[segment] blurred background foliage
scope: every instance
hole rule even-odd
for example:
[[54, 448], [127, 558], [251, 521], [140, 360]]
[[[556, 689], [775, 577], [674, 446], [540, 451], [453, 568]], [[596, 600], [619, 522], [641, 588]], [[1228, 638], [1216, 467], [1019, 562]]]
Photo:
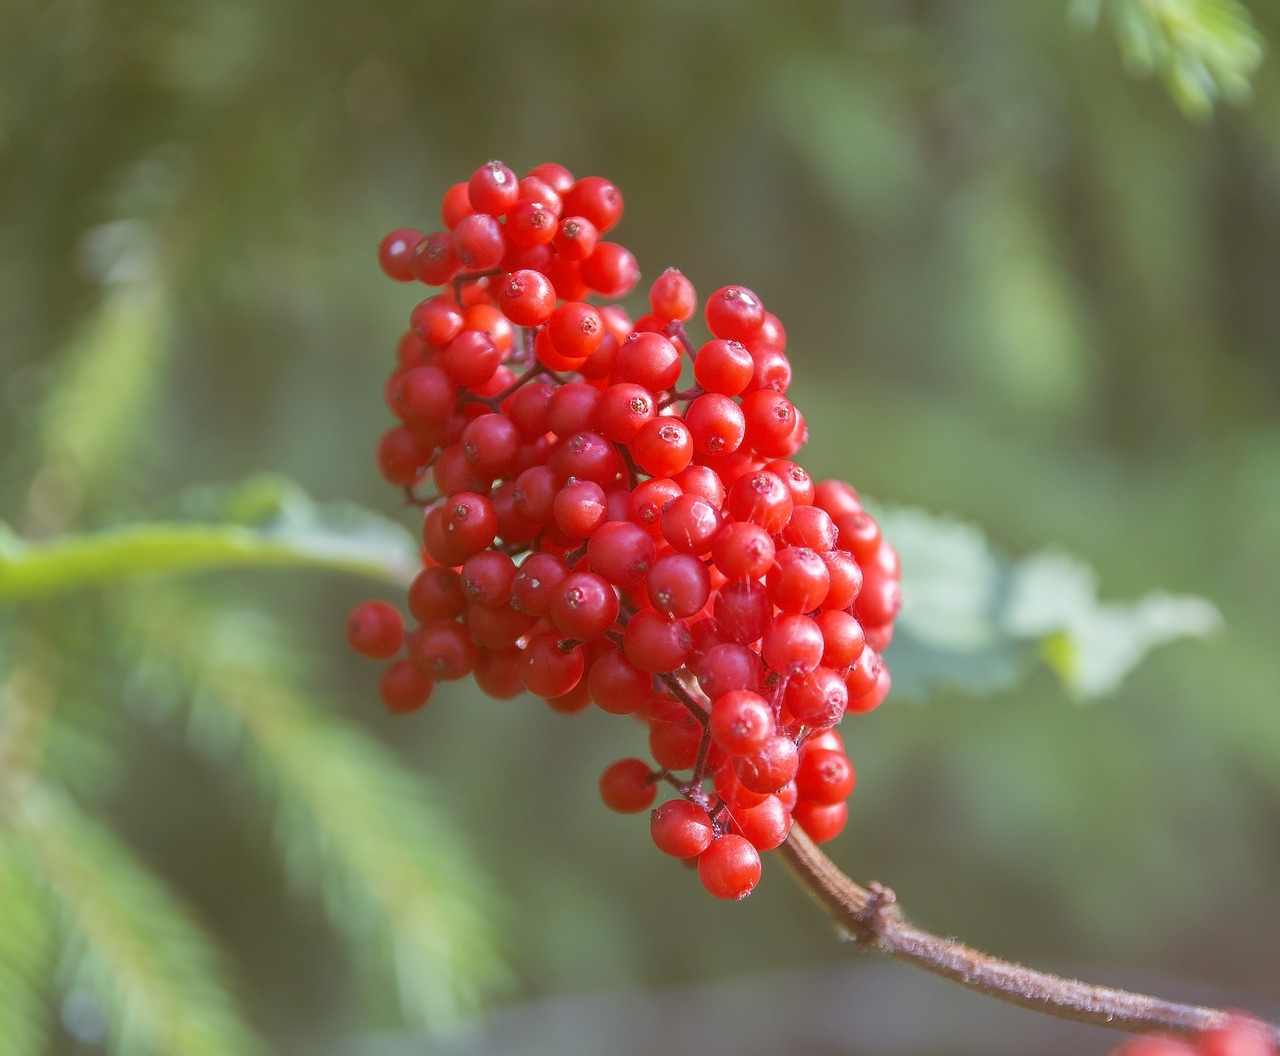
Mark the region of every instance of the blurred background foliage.
[[[855, 877], [887, 881], [920, 922], [1024, 961], [1174, 996], [1280, 1013], [1280, 701], [1275, 639], [1280, 607], [1280, 328], [1275, 286], [1280, 229], [1280, 78], [1262, 43], [1280, 38], [1280, 8], [1225, 0], [772, 3], [303, 3], [5, 0], [0, 5], [0, 495], [0, 595], [0, 880], [0, 1053], [579, 1053], [686, 1050], [928, 1053], [1104, 1050], [1110, 1039], [942, 993], [889, 966], [852, 963], [776, 863], [748, 903], [716, 906], [650, 847], [643, 823], [604, 812], [593, 791], [600, 767], [639, 746], [637, 730], [595, 713], [565, 719], [528, 700], [487, 702], [464, 684], [440, 688], [428, 713], [401, 722], [379, 713], [371, 669], [344, 654], [340, 625], [351, 603], [404, 577], [403, 514], [372, 468], [371, 447], [386, 422], [380, 386], [415, 293], [381, 279], [371, 249], [391, 226], [431, 226], [442, 189], [494, 155], [522, 170], [547, 159], [615, 180], [628, 198], [620, 233], [649, 277], [676, 264], [705, 292], [731, 281], [752, 286], [787, 326], [814, 473], [850, 478], [935, 567], [907, 592], [907, 623], [924, 630], [950, 596], [937, 583], [1041, 584], [1007, 622], [1051, 662], [1001, 669], [992, 655], [948, 663], [899, 643], [889, 657], [909, 693], [846, 725], [860, 779], [850, 827], [831, 852]], [[1160, 590], [1212, 599], [1224, 628], [1209, 640], [1167, 647], [1096, 708], [1063, 687], [1135, 622], [1098, 601], [1092, 574], [1045, 543], [1086, 558], [1109, 600]], [[986, 612], [960, 605], [941, 637], [953, 648]], [[225, 570], [193, 578], [134, 578], [140, 568]], [[448, 1040], [414, 1032], [461, 1016], [470, 1027]], [[1192, 602], [1175, 630], [1206, 630], [1212, 614]], [[960, 521], [932, 525], [899, 506], [949, 511]]]

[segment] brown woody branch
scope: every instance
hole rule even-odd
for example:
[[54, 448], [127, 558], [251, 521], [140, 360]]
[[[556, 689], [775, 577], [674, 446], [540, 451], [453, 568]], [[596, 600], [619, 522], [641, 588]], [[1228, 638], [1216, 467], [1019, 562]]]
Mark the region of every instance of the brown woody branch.
[[[794, 827], [787, 841], [778, 849], [799, 883], [828, 914], [863, 947], [883, 952], [977, 991], [1038, 1012], [1134, 1033], [1158, 1031], [1191, 1036], [1226, 1024], [1239, 1017], [1224, 1010], [1184, 1004], [1054, 976], [1000, 960], [959, 943], [925, 931], [903, 919], [892, 892], [874, 883], [865, 889], [849, 878], [803, 833]], [[1280, 1027], [1264, 1023], [1275, 1045], [1280, 1045]]]

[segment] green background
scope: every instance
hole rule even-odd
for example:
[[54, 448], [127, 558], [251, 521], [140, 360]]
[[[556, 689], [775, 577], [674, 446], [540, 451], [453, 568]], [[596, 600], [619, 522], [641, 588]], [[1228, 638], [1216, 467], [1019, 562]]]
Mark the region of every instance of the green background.
[[[168, 515], [182, 489], [269, 473], [293, 478], [318, 500], [347, 500], [402, 517], [371, 456], [388, 418], [380, 391], [417, 290], [387, 282], [373, 260], [378, 237], [393, 226], [435, 227], [440, 194], [491, 156], [522, 171], [547, 159], [615, 181], [627, 200], [618, 234], [649, 278], [678, 265], [704, 294], [728, 282], [749, 285], [785, 323], [814, 475], [840, 475], [877, 500], [958, 514], [1012, 555], [1058, 542], [1096, 566], [1108, 598], [1161, 588], [1211, 598], [1226, 620], [1219, 636], [1164, 649], [1103, 703], [1081, 705], [1039, 668], [1013, 690], [898, 700], [844, 725], [859, 777], [849, 827], [830, 852], [855, 878], [883, 880], [919, 922], [1021, 961], [1178, 997], [1280, 1013], [1280, 700], [1276, 643], [1280, 596], [1280, 75], [1270, 59], [1257, 68], [1251, 101], [1200, 116], [1185, 84], [1171, 92], [1116, 42], [1111, 7], [1233, 9], [1233, 4], [1110, 4], [1096, 30], [1079, 28], [1061, 3], [484, 3], [10, 0], [0, 6], [0, 517], [29, 538]], [[2, 663], [17, 671], [34, 637], [58, 676], [75, 684], [94, 764], [65, 763], [67, 786], [172, 885], [222, 947], [248, 1018], [274, 1051], [307, 1053], [736, 1051], [857, 1052], [1103, 1052], [1111, 1036], [1006, 1012], [851, 954], [773, 860], [747, 903], [718, 905], [650, 846], [643, 820], [609, 815], [594, 795], [598, 770], [643, 746], [640, 728], [599, 713], [557, 716], [535, 701], [488, 702], [467, 685], [441, 686], [427, 712], [394, 721], [376, 703], [374, 668], [343, 651], [341, 623], [354, 601], [396, 593], [337, 572], [266, 570], [203, 577], [198, 587], [288, 635], [296, 683], [390, 747], [418, 775], [494, 895], [499, 949], [510, 971], [462, 1038], [432, 1037], [402, 1018], [389, 983], [326, 924], [318, 899], [294, 896], [272, 841], [276, 827], [230, 769], [191, 748], [185, 721], [136, 703], [148, 655], [104, 663], [78, 594], [8, 612]], [[87, 406], [57, 403], [85, 325], [116, 290], [143, 287], [164, 330], [90, 384]], [[66, 964], [48, 995], [53, 1052], [100, 1051], [65, 998]], [[1257, 2], [1252, 19], [1266, 39], [1280, 40], [1280, 11]], [[85, 438], [59, 432], [80, 419], [108, 422]]]

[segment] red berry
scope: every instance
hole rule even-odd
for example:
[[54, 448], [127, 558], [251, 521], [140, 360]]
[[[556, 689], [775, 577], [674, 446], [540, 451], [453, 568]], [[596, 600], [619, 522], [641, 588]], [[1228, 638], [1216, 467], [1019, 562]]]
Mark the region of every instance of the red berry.
[[712, 706], [710, 726], [713, 739], [729, 755], [738, 756], [747, 755], [760, 749], [775, 733], [774, 711], [767, 701], [756, 693], [747, 691], [732, 691], [715, 698]]
[[591, 697], [603, 710], [613, 714], [631, 714], [638, 710], [651, 693], [654, 677], [633, 665], [621, 650], [613, 650], [598, 658], [589, 671], [588, 680]]
[[659, 558], [654, 564], [647, 581], [648, 596], [657, 611], [669, 616], [686, 617], [695, 615], [707, 604], [711, 588], [710, 577], [705, 563], [690, 554], [676, 553]]
[[563, 195], [565, 216], [575, 215], [586, 218], [602, 233], [616, 225], [622, 214], [624, 205], [621, 193], [612, 183], [600, 177], [585, 177], [578, 180]]
[[563, 166], [556, 163], [543, 163], [530, 170], [527, 176], [539, 179], [544, 182], [559, 195], [564, 195], [571, 189], [575, 181], [572, 173]]
[[740, 900], [748, 896], [759, 881], [761, 873], [761, 863], [758, 851], [746, 838], [735, 834], [729, 834], [716, 838], [698, 858], [698, 873], [703, 886], [714, 896], [721, 899]]
[[568, 215], [560, 221], [552, 243], [557, 253], [569, 260], [582, 261], [591, 256], [595, 249], [599, 235], [597, 227], [587, 218], [577, 215]]
[[441, 218], [447, 229], [452, 230], [466, 216], [473, 212], [474, 208], [470, 202], [468, 182], [460, 182], [451, 185], [442, 198], [441, 207]]
[[736, 521], [723, 526], [713, 541], [712, 558], [717, 568], [730, 580], [743, 579], [754, 579], [766, 574], [773, 564], [775, 556], [775, 546], [769, 533], [766, 529], [750, 521]]
[[664, 853], [679, 859], [689, 859], [697, 856], [707, 849], [714, 837], [714, 827], [706, 810], [685, 799], [674, 799], [662, 804], [650, 813], [650, 831], [654, 844]]
[[686, 321], [693, 315], [697, 306], [696, 293], [691, 281], [675, 268], [668, 268], [654, 282], [650, 288], [650, 302], [653, 312], [659, 319], [667, 321]]
[[755, 363], [746, 347], [739, 342], [717, 338], [706, 343], [697, 352], [694, 362], [695, 379], [705, 390], [731, 397], [739, 395], [750, 385], [755, 369]]
[[708, 328], [718, 338], [745, 342], [757, 333], [764, 319], [764, 309], [758, 297], [749, 289], [739, 286], [727, 286], [716, 291], [708, 297], [704, 307], [704, 312]]
[[802, 675], [814, 670], [820, 663], [824, 647], [822, 632], [814, 620], [804, 615], [784, 612], [771, 622], [762, 637], [761, 650], [766, 663], [778, 674], [790, 677]]
[[534, 636], [523, 649], [518, 671], [522, 682], [532, 694], [545, 698], [558, 697], [572, 690], [582, 677], [585, 667], [585, 659], [581, 646], [567, 644], [560, 632], [550, 631]]
[[456, 258], [467, 271], [483, 271], [497, 266], [506, 252], [506, 244], [501, 224], [492, 216], [484, 213], [473, 213], [461, 219], [452, 232], [451, 245]]
[[427, 703], [434, 688], [434, 682], [419, 671], [409, 660], [399, 660], [386, 667], [379, 684], [379, 695], [388, 710], [399, 715], [420, 709]]
[[571, 638], [584, 641], [600, 638], [615, 622], [619, 614], [619, 603], [617, 595], [606, 579], [592, 572], [573, 572], [563, 579], [553, 596], [550, 615], [557, 629]]
[[[581, 280], [591, 289], [609, 299], [620, 299], [632, 291], [640, 278], [639, 268], [633, 255], [624, 247], [615, 243], [602, 241], [597, 243], [594, 252], [579, 264]], [[561, 297], [568, 297], [562, 292]], [[566, 261], [569, 265], [575, 262]]]
[[599, 794], [606, 807], [618, 813], [637, 813], [648, 808], [656, 797], [656, 781], [648, 765], [642, 759], [628, 758], [613, 763], [604, 770], [599, 779]]
[[693, 456], [693, 442], [688, 427], [679, 418], [659, 416], [645, 423], [628, 446], [635, 464], [643, 471], [655, 477], [670, 477], [688, 466]]
[[527, 269], [515, 271], [505, 277], [499, 286], [497, 292], [498, 305], [509, 320], [517, 325], [529, 327], [537, 326], [548, 320], [556, 306], [556, 295], [552, 283], [539, 271]]
[[732, 818], [736, 831], [749, 840], [754, 847], [761, 852], [775, 849], [785, 841], [789, 833], [792, 821], [791, 813], [779, 796], [770, 794], [765, 797], [763, 802], [751, 807], [737, 807], [732, 812]]
[[418, 670], [431, 679], [439, 681], [454, 681], [466, 677], [474, 668], [477, 657], [477, 649], [463, 625], [451, 620], [440, 620], [429, 625], [418, 628], [409, 635], [407, 641], [409, 659]]
[[656, 546], [647, 531], [631, 521], [615, 521], [602, 524], [592, 533], [588, 542], [587, 557], [590, 567], [610, 582], [619, 586], [634, 586], [644, 581], [656, 559]]
[[798, 752], [794, 743], [788, 736], [776, 735], [766, 739], [762, 745], [753, 752], [736, 758], [734, 764], [735, 771], [739, 780], [746, 788], [759, 793], [775, 793], [795, 777], [798, 769]]
[[852, 765], [842, 751], [821, 748], [807, 750], [801, 754], [799, 768], [796, 775], [797, 790], [800, 799], [820, 805], [828, 806], [843, 802], [850, 796], [855, 784], [855, 773]]
[[382, 476], [390, 483], [397, 486], [412, 486], [419, 478], [423, 469], [432, 452], [420, 443], [406, 426], [396, 426], [384, 433], [379, 442], [377, 453], [377, 463]]
[[529, 248], [549, 244], [556, 231], [557, 223], [554, 211], [544, 202], [533, 197], [522, 197], [507, 211], [506, 222], [506, 233], [508, 238], [516, 247]]
[[395, 655], [400, 649], [404, 640], [404, 624], [400, 611], [386, 602], [373, 600], [365, 602], [355, 607], [348, 616], [346, 627], [346, 639], [355, 651], [370, 658], [385, 659]]
[[841, 802], [831, 805], [820, 805], [801, 800], [796, 803], [792, 810], [792, 818], [815, 843], [822, 843], [831, 840], [844, 829], [848, 817], [848, 807], [846, 802]]
[[652, 393], [662, 392], [672, 387], [679, 379], [681, 365], [680, 352], [673, 343], [660, 334], [649, 332], [637, 332], [621, 343], [615, 366], [613, 381], [633, 383]]
[[406, 228], [398, 228], [385, 235], [378, 246], [378, 258], [380, 266], [386, 275], [394, 280], [403, 282], [412, 281], [414, 277], [413, 264], [414, 251], [425, 236], [418, 230]]
[[683, 665], [691, 652], [692, 644], [688, 623], [683, 619], [671, 619], [652, 609], [644, 609], [632, 616], [625, 627], [623, 649], [628, 660], [640, 670], [656, 674], [674, 671]]
[[517, 177], [502, 161], [491, 160], [473, 172], [468, 185], [468, 198], [471, 205], [478, 213], [486, 213], [495, 217], [502, 216], [517, 200], [519, 193]]
[[706, 393], [694, 399], [686, 410], [685, 418], [692, 435], [695, 449], [702, 454], [720, 455], [735, 452], [743, 442], [747, 427], [742, 408], [729, 397], [715, 393]]
[[702, 556], [709, 552], [721, 529], [721, 517], [717, 506], [698, 495], [685, 493], [666, 503], [661, 512], [660, 522], [663, 538], [676, 550], [682, 553]]

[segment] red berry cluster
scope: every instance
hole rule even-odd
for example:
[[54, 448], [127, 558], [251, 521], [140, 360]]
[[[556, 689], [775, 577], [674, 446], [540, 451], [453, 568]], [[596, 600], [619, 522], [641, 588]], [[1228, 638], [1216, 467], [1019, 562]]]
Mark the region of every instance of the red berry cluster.
[[693, 285], [672, 268], [649, 288], [650, 311], [633, 322], [618, 305], [594, 306], [586, 298], [618, 299], [635, 287], [639, 269], [627, 249], [602, 239], [622, 215], [622, 195], [603, 178], [576, 179], [560, 165], [540, 165], [522, 178], [495, 160], [443, 195], [444, 232], [392, 231], [378, 248], [382, 268], [391, 278], [448, 287], [414, 307], [385, 390], [398, 423], [378, 443], [381, 475], [423, 509], [424, 568], [409, 589], [408, 608], [417, 626], [406, 636], [398, 610], [380, 601], [358, 606], [348, 623], [348, 640], [366, 656], [395, 659], [384, 673], [380, 694], [393, 712], [424, 705], [435, 682], [473, 676], [485, 693], [503, 699], [529, 691], [564, 713], [595, 706], [646, 723], [653, 763], [636, 758], [615, 761], [600, 777], [600, 796], [616, 812], [640, 812], [652, 806], [662, 783], [680, 794], [651, 813], [651, 836], [662, 852], [696, 861], [703, 884], [718, 898], [743, 898], [760, 878], [760, 852], [782, 844], [794, 820], [815, 840], [829, 840], [843, 828], [855, 775], [835, 726], [847, 711], [866, 712], [882, 703], [891, 681], [879, 654], [890, 641], [899, 604], [898, 557], [847, 483], [813, 480], [793, 459], [808, 436], [803, 417], [786, 395], [791, 378], [784, 328], [750, 289], [729, 285], [706, 297], [702, 311], [711, 338], [697, 345], [684, 327], [699, 307]]
[[1127, 1042], [1114, 1050], [1112, 1056], [1280, 1056], [1266, 1028], [1257, 1021], [1242, 1015], [1225, 1026], [1207, 1031], [1194, 1040], [1182, 1040], [1160, 1035], [1149, 1035]]

